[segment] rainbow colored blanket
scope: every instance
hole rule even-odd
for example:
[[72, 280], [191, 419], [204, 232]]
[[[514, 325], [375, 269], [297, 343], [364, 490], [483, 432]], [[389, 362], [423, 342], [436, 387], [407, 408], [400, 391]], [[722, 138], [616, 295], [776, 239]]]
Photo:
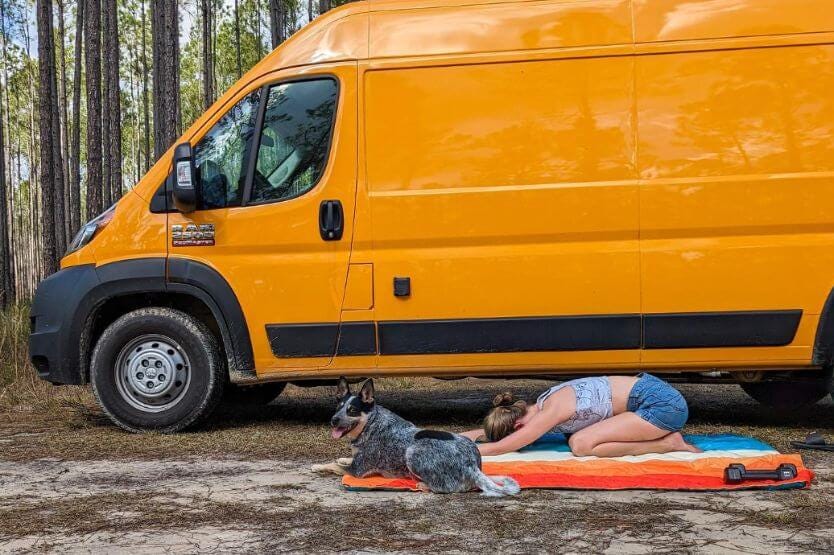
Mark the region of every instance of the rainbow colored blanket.
[[[702, 449], [702, 453], [682, 452], [611, 458], [576, 457], [571, 454], [565, 437], [560, 434], [549, 434], [521, 451], [498, 456], [483, 457], [483, 471], [489, 475], [509, 475], [518, 481], [523, 489], [621, 490], [628, 489], [676, 490], [699, 491], [760, 489], [788, 489], [809, 487], [814, 474], [805, 467], [799, 454], [781, 454], [771, 446], [754, 438], [735, 435], [695, 435], [685, 436], [688, 442]], [[751, 481], [738, 484], [726, 484], [723, 478], [724, 469], [731, 463], [743, 463], [748, 470], [774, 469], [783, 463], [793, 463], [798, 471], [797, 478], [787, 481]], [[358, 478], [345, 476], [342, 483], [345, 488], [352, 491], [383, 490], [418, 491], [414, 479], [393, 479], [380, 477]]]

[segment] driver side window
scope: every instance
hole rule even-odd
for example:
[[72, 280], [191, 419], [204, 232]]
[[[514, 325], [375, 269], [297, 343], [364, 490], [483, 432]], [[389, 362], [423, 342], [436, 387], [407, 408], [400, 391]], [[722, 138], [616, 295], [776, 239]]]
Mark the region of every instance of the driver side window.
[[321, 176], [327, 161], [337, 97], [337, 84], [331, 77], [313, 80], [292, 82], [276, 85], [270, 88], [267, 102], [252, 186], [251, 203], [277, 202], [301, 196], [313, 188]]
[[255, 120], [259, 105], [260, 89], [247, 96], [225, 114], [211, 129], [197, 145], [194, 150], [194, 157], [200, 194], [197, 209], [210, 209], [240, 206], [246, 177], [248, 155], [250, 140], [255, 131]]

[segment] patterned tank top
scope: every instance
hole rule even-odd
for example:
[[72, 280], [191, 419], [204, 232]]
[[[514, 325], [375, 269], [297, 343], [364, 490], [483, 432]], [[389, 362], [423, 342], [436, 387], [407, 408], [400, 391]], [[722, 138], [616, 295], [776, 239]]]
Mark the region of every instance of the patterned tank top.
[[613, 414], [612, 393], [608, 377], [590, 377], [573, 380], [551, 387], [538, 397], [537, 404], [541, 411], [544, 401], [554, 393], [566, 387], [570, 387], [574, 390], [576, 398], [576, 411], [569, 419], [554, 427], [553, 432], [568, 434], [575, 433], [582, 429], [612, 416]]

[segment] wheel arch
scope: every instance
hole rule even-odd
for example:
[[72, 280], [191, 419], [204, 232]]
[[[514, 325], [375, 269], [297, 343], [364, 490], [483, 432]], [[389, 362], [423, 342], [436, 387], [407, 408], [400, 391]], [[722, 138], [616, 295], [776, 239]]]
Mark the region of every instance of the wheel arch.
[[202, 263], [184, 259], [169, 259], [167, 266], [164, 258], [114, 262], [97, 268], [99, 284], [89, 292], [81, 306], [88, 306], [79, 335], [79, 369], [82, 382], [89, 382], [90, 362], [93, 348], [104, 329], [123, 314], [142, 307], [163, 306], [181, 310], [199, 319], [218, 337], [230, 379], [234, 381], [251, 381], [255, 379], [254, 360], [248, 329], [242, 310], [230, 286], [219, 273]]
[[819, 318], [812, 355], [812, 364], [816, 366], [829, 367], [834, 366], [834, 289], [832, 289], [828, 295]]

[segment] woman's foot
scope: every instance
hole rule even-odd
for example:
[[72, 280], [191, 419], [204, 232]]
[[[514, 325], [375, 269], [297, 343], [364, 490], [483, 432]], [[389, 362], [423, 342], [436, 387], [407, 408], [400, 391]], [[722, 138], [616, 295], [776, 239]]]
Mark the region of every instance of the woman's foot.
[[680, 432], [672, 432], [663, 439], [669, 448], [668, 452], [685, 452], [700, 453], [704, 451], [686, 442]]

